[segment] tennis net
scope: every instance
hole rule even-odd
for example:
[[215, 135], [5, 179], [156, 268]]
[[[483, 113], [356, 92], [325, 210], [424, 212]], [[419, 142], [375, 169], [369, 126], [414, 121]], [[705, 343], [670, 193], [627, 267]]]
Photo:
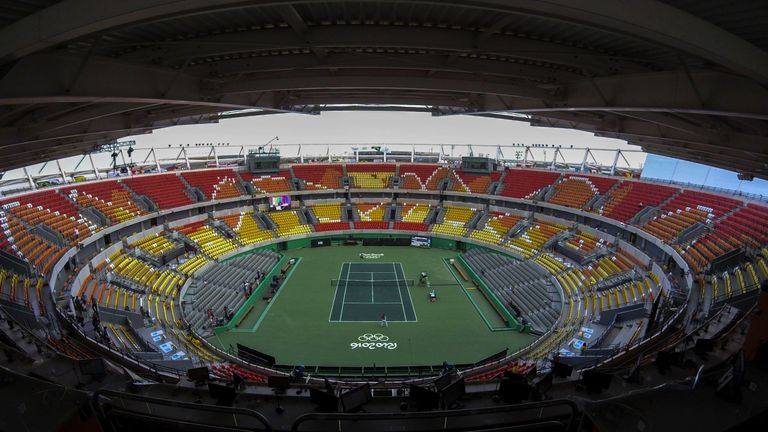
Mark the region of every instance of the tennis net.
[[331, 279], [331, 286], [358, 286], [362, 285], [369, 286], [373, 285], [374, 286], [415, 286], [415, 280], [413, 279], [392, 280], [366, 279]]

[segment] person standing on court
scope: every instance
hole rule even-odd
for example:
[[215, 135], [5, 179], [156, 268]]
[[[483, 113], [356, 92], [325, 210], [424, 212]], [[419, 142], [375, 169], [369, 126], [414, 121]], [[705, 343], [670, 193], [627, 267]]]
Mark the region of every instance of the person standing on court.
[[383, 313], [381, 317], [381, 327], [386, 327], [388, 328], [387, 318], [385, 313]]

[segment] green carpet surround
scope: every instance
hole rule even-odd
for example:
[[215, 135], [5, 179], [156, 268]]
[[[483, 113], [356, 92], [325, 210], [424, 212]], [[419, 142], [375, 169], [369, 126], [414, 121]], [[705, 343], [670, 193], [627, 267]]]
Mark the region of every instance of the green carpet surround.
[[[515, 331], [492, 331], [498, 323], [489, 324], [481, 313], [491, 308], [472, 304], [481, 301], [483, 297], [471, 298], [442, 259], [456, 257], [457, 251], [406, 247], [333, 246], [329, 247], [294, 249], [283, 252], [287, 258], [297, 258], [297, 264], [287, 273], [287, 280], [269, 304], [260, 299], [251, 315], [238, 326], [208, 339], [213, 344], [226, 350], [238, 343], [274, 356], [280, 365], [291, 365], [355, 367], [386, 367], [428, 365], [439, 365], [444, 361], [456, 364], [474, 363], [505, 349], [513, 352], [532, 343], [537, 337]], [[426, 271], [432, 286], [437, 292], [437, 301], [430, 302], [428, 287], [410, 284]], [[360, 253], [383, 255], [377, 259], [360, 260]], [[387, 314], [387, 327], [382, 327], [381, 314]], [[382, 310], [382, 306], [391, 306], [391, 310]]]
[[409, 291], [408, 282], [405, 278], [401, 263], [343, 263], [340, 273], [340, 279], [335, 281], [336, 290], [331, 311], [330, 322], [381, 322], [384, 316], [388, 322], [412, 322], [417, 321]]

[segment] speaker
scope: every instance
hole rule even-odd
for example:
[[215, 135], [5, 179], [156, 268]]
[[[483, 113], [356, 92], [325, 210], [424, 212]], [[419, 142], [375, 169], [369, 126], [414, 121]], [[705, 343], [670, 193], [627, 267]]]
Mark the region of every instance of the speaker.
[[552, 369], [555, 376], [561, 378], [567, 378], [572, 374], [573, 370], [573, 366], [571, 365], [554, 360], [552, 363]]
[[409, 401], [417, 410], [426, 411], [438, 408], [440, 400], [440, 393], [414, 385], [409, 385]]
[[612, 375], [592, 370], [586, 370], [582, 376], [582, 383], [588, 393], [599, 393], [609, 388], [612, 380]]
[[237, 395], [236, 391], [234, 386], [214, 383], [209, 381], [208, 386], [210, 396], [217, 401], [215, 405], [224, 406], [231, 406], [235, 399]]
[[762, 342], [757, 349], [755, 360], [757, 367], [764, 371], [768, 371], [768, 342]]
[[106, 375], [106, 365], [103, 358], [95, 358], [91, 359], [77, 360], [77, 365], [79, 373], [83, 376], [87, 376], [91, 377], [96, 380], [100, 380], [102, 378]]
[[187, 370], [187, 376], [191, 381], [196, 382], [206, 382], [209, 378], [209, 369], [206, 365], [205, 367], [191, 368]]
[[346, 392], [341, 395], [340, 400], [343, 412], [347, 413], [350, 412], [357, 412], [368, 402], [373, 399], [372, 398], [370, 385], [366, 383]]
[[714, 348], [715, 341], [712, 339], [702, 338], [698, 338], [695, 345], [693, 351], [698, 354], [703, 354], [709, 352], [711, 352]]
[[310, 400], [317, 405], [317, 410], [321, 412], [330, 413], [337, 412], [338, 410], [339, 401], [337, 397], [331, 393], [325, 392], [321, 390], [310, 387]]

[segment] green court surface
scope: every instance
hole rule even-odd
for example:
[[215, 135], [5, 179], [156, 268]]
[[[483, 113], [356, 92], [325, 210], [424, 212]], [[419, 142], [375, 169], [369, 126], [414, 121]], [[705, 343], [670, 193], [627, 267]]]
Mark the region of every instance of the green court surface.
[[[287, 257], [298, 258], [297, 263], [289, 272], [286, 282], [268, 305], [260, 299], [249, 316], [238, 327], [209, 338], [210, 342], [226, 350], [238, 343], [274, 356], [278, 364], [346, 367], [439, 365], [444, 361], [454, 364], [474, 363], [505, 349], [513, 352], [533, 342], [535, 336], [510, 330], [498, 331], [499, 317], [483, 316], [494, 312], [470, 284], [461, 285], [443, 259], [457, 256], [459, 252], [447, 250], [397, 247], [332, 246], [328, 247], [296, 249], [284, 252]], [[413, 286], [403, 281], [416, 280], [422, 271], [428, 273], [432, 288], [437, 290], [438, 301], [430, 302], [428, 288], [417, 284]], [[383, 254], [382, 258], [361, 260], [359, 254]], [[383, 327], [380, 319], [383, 312], [387, 315], [387, 326]]]
[[335, 283], [336, 287], [330, 318], [331, 322], [381, 322], [383, 317], [389, 322], [412, 322], [417, 321], [409, 291], [408, 282], [404, 275], [401, 263], [342, 263], [340, 277]]

